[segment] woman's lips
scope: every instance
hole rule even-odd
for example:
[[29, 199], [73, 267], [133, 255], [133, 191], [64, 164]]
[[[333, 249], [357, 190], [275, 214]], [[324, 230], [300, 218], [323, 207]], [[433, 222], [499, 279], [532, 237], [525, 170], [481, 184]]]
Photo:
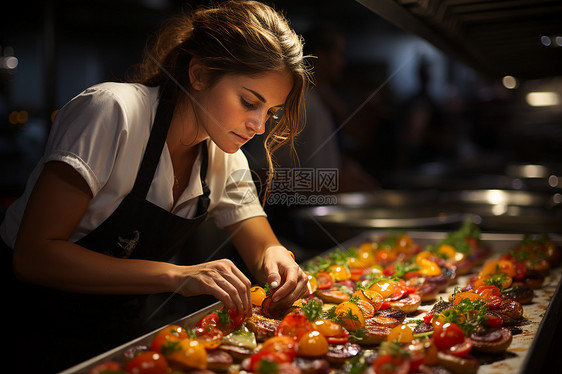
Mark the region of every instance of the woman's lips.
[[246, 137], [245, 137], [233, 132], [233, 133], [237, 139], [238, 138], [240, 141], [245, 142], [246, 142], [251, 139]]

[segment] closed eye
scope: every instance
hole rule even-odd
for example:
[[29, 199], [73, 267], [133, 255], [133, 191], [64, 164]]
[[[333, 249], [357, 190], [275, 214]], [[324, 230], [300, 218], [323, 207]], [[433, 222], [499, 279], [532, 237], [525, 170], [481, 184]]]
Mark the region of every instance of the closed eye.
[[252, 103], [249, 102], [242, 97], [240, 97], [241, 104], [246, 108], [250, 110], [252, 110], [256, 108], [256, 105]]

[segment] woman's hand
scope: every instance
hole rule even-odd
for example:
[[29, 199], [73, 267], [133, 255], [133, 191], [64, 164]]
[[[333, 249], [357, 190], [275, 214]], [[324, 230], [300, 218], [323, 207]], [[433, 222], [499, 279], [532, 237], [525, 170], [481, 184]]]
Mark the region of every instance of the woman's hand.
[[250, 291], [251, 283], [247, 277], [239, 270], [231, 260], [224, 259], [209, 262], [191, 266], [183, 266], [181, 269], [178, 287], [176, 292], [184, 296], [191, 296], [205, 294], [211, 295], [215, 297], [224, 304], [227, 309], [243, 312], [247, 316], [251, 315], [251, 295]]
[[307, 293], [308, 277], [295, 261], [290, 252], [278, 241], [265, 217], [260, 216], [251, 218], [225, 228], [226, 229], [248, 268], [260, 284], [268, 283], [272, 294], [272, 306], [277, 309], [288, 308], [298, 299]]
[[266, 249], [264, 256], [263, 265], [272, 296], [273, 307], [276, 309], [287, 309], [297, 300], [306, 295], [308, 291], [307, 287], [308, 279], [307, 275], [295, 261], [293, 257], [285, 247], [281, 246], [273, 246]]

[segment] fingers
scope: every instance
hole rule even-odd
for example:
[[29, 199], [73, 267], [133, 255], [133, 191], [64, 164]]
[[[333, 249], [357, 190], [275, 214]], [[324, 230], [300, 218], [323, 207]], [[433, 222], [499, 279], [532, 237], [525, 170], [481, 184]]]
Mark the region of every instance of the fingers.
[[191, 271], [185, 276], [179, 292], [185, 296], [190, 296], [204, 294], [208, 294], [214, 296], [220, 301], [229, 309], [240, 312], [251, 313], [251, 295], [250, 291], [251, 283], [245, 275], [229, 260], [225, 259], [188, 267]]
[[272, 291], [272, 302], [276, 304], [280, 307], [287, 308], [291, 306], [296, 300], [306, 295], [308, 291], [307, 288], [308, 277], [304, 271], [295, 262], [293, 264], [285, 267], [280, 270], [281, 274], [271, 273], [268, 279], [278, 279], [275, 277], [279, 277], [280, 286]]

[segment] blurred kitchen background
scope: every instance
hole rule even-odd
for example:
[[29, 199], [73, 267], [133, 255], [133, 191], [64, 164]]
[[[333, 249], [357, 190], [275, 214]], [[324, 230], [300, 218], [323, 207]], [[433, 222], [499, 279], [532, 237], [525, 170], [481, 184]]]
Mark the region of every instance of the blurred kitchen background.
[[[562, 232], [560, 213], [562, 181], [562, 4], [558, 1], [397, 0], [323, 1], [282, 0], [270, 3], [283, 10], [300, 35], [319, 25], [338, 31], [345, 41], [341, 74], [332, 86], [347, 111], [336, 132], [340, 149], [377, 183], [377, 188], [356, 188], [338, 196], [338, 204], [305, 204], [294, 207], [267, 205], [273, 225], [304, 259], [313, 253], [306, 250], [330, 248], [358, 231], [370, 228], [438, 229], [455, 227], [468, 214], [489, 231]], [[140, 60], [148, 36], [169, 16], [209, 1], [145, 0], [101, 0], [93, 1], [48, 0], [4, 3], [0, 34], [0, 200], [4, 208], [20, 194], [30, 171], [40, 157], [55, 112], [76, 94], [97, 82], [123, 79], [128, 67]]]

